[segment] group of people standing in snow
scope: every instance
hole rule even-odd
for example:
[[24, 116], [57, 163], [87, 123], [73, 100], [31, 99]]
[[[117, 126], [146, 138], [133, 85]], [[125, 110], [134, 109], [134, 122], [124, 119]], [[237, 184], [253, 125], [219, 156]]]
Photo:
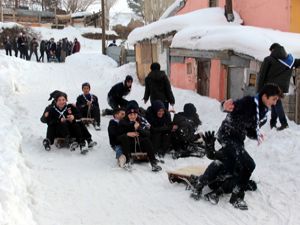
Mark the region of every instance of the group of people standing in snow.
[[[275, 128], [279, 131], [286, 129], [288, 125], [280, 99], [288, 92], [293, 67], [300, 67], [300, 59], [294, 59], [292, 55], [286, 53], [283, 46], [275, 43], [270, 47], [271, 54], [264, 59], [258, 78], [256, 96], [247, 96], [234, 101], [230, 99], [221, 103], [221, 108], [227, 114], [216, 134], [212, 130], [201, 134], [197, 130], [201, 122], [195, 106], [191, 103], [185, 104], [183, 112], [177, 113], [172, 118], [170, 113], [175, 113], [172, 106], [176, 103], [170, 83], [165, 73], [161, 71], [159, 63], [152, 63], [151, 70], [145, 80], [145, 91], [143, 99], [146, 104], [150, 97], [151, 106], [147, 109], [141, 108], [135, 100], [127, 101], [124, 97], [130, 93], [132, 87], [133, 79], [130, 75], [126, 76], [125, 80], [113, 86], [108, 93], [107, 100], [111, 108], [103, 111], [103, 115], [113, 115], [108, 127], [108, 132], [110, 144], [115, 153], [120, 167], [130, 170], [133, 157], [137, 151], [146, 153], [153, 172], [157, 172], [163, 168], [158, 164], [163, 162], [157, 158], [171, 152], [181, 152], [179, 156], [186, 157], [198, 152], [200, 157], [205, 155], [213, 161], [206, 169], [203, 175], [190, 177], [190, 182], [193, 187], [192, 197], [197, 200], [201, 198], [203, 188], [208, 185], [212, 190], [203, 197], [216, 205], [221, 195], [231, 193], [230, 203], [235, 207], [244, 210], [249, 208], [244, 199], [245, 191], [256, 190], [256, 183], [250, 179], [255, 167], [255, 162], [246, 150], [244, 144], [246, 137], [256, 140], [260, 145], [264, 139], [260, 129], [267, 121], [267, 112], [271, 110], [270, 128]], [[92, 106], [95, 111], [90, 111], [96, 122], [100, 127], [100, 111], [97, 97], [89, 93], [90, 84], [82, 84], [83, 95], [78, 97], [76, 107], [66, 104], [67, 97], [62, 91], [55, 95], [53, 103], [47, 107], [41, 121], [48, 123], [47, 137], [44, 141], [44, 146], [48, 151], [50, 145], [54, 143], [54, 138], [62, 135], [57, 130], [65, 130], [64, 137], [75, 137], [80, 146], [84, 146], [83, 142], [92, 143], [91, 136], [80, 120], [80, 114], [86, 116], [86, 107]], [[223, 146], [218, 150], [214, 149], [216, 140]], [[275, 127], [278, 116], [282, 126]]]
[[30, 61], [33, 54], [35, 55], [37, 62], [44, 62], [45, 55], [48, 62], [65, 62], [65, 58], [70, 55], [76, 53], [80, 51], [80, 44], [76, 37], [73, 42], [68, 40], [68, 38], [64, 38], [55, 43], [54, 37], [49, 40], [41, 40], [39, 44], [38, 40], [35, 37], [30, 40], [30, 38], [21, 32], [18, 37], [13, 37], [7, 36], [3, 41], [3, 45], [7, 55], [12, 57], [12, 51], [14, 51], [14, 56]]

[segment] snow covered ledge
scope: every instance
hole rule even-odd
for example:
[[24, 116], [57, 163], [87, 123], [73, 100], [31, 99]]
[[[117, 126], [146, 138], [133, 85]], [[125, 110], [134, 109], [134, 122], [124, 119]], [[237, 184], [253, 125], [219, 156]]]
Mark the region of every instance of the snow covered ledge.
[[[7, 96], [2, 96], [9, 87], [11, 90], [9, 94], [13, 91], [13, 85], [12, 81], [10, 87], [2, 81], [7, 80], [5, 81], [11, 80], [10, 76], [6, 74], [2, 63], [2, 67], [0, 73], [0, 80], [2, 84], [0, 86], [0, 140], [0, 210], [0, 224], [15, 225], [36, 225], [33, 219], [32, 213], [29, 206], [30, 202], [30, 194], [28, 191], [28, 184], [30, 180], [29, 171], [25, 164], [21, 147], [22, 137], [17, 127], [13, 122], [16, 114], [6, 106], [5, 101], [7, 101]], [[4, 83], [6, 87], [2, 87]]]

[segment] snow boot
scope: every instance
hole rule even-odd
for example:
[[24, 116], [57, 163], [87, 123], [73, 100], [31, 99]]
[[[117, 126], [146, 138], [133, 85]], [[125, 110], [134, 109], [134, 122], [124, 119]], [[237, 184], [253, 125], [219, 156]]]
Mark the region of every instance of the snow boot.
[[277, 128], [277, 131], [281, 131], [289, 127], [288, 124], [282, 124], [281, 126]]
[[50, 141], [50, 140], [46, 138], [46, 139], [43, 140], [43, 145], [46, 151], [50, 151], [51, 150]]
[[94, 141], [90, 139], [91, 140], [86, 141], [88, 142], [88, 148], [92, 148], [97, 145], [97, 142]]
[[202, 189], [203, 189], [205, 185], [204, 184], [201, 180], [201, 176], [198, 177], [194, 175], [191, 175], [190, 180], [190, 182], [193, 187], [193, 191], [191, 195], [189, 196], [191, 197], [195, 199], [195, 200], [199, 200], [201, 197], [202, 193]]
[[208, 201], [214, 205], [218, 204], [219, 200], [219, 195], [214, 191], [211, 192], [204, 195], [204, 199]]
[[154, 172], [158, 172], [162, 170], [162, 169], [159, 165], [158, 166], [156, 162], [151, 162], [152, 171]]
[[235, 187], [232, 194], [230, 199], [230, 203], [236, 208], [243, 210], [248, 210], [248, 207], [246, 202], [244, 201], [244, 197], [245, 193], [239, 189], [240, 188]]
[[255, 181], [251, 180], [249, 180], [246, 186], [246, 191], [256, 191], [257, 189], [257, 185]]

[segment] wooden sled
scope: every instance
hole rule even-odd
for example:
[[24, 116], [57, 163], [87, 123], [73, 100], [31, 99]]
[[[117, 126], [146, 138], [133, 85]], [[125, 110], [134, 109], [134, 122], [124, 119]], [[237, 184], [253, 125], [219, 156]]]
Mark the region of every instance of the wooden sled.
[[92, 118], [81, 118], [81, 120], [83, 123], [84, 124], [88, 126], [89, 125], [94, 123], [94, 119]]
[[[54, 144], [58, 149], [63, 148], [69, 148], [70, 143], [67, 143], [65, 138], [55, 138], [54, 143]], [[73, 138], [72, 138], [71, 142], [74, 141], [76, 140]]]
[[203, 174], [206, 168], [207, 167], [199, 166], [188, 166], [175, 170], [171, 170], [167, 171], [168, 177], [170, 183], [175, 183], [175, 182], [179, 183], [183, 183], [186, 184], [187, 188], [189, 188], [192, 186], [190, 182], [190, 176], [193, 175], [199, 176]]
[[136, 153], [131, 153], [131, 158], [135, 161], [143, 162], [145, 161], [149, 161], [148, 158], [148, 154], [144, 152], [134, 152]]

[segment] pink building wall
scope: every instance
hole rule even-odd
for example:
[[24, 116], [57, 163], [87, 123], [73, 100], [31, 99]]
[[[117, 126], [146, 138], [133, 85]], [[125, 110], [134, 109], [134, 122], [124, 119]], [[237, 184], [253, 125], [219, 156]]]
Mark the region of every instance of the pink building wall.
[[[290, 14], [291, 6], [291, 0], [274, 0], [270, 1], [254, 0], [233, 0], [233, 6], [234, 10], [238, 12], [244, 21], [244, 25], [248, 25], [276, 29], [283, 31], [290, 31], [291, 19], [291, 12]], [[178, 15], [183, 14], [200, 9], [208, 7], [209, 0], [187, 0], [185, 7], [176, 14]], [[219, 7], [224, 8], [226, 0], [219, 0], [218, 3]]]
[[[187, 58], [184, 63], [171, 63], [170, 72], [170, 80], [173, 86], [174, 85], [176, 87], [189, 90], [196, 91], [196, 87], [197, 83], [195, 67], [195, 59], [191, 58]], [[187, 74], [187, 63], [190, 63], [188, 62], [192, 63], [192, 72], [191, 74]]]

